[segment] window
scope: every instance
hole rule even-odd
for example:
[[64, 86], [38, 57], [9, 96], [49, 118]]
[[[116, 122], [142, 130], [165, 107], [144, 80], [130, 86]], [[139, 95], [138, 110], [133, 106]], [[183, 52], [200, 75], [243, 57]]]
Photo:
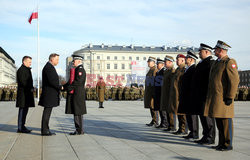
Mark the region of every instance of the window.
[[130, 55], [129, 60], [132, 60], [132, 57]]
[[114, 69], [117, 69], [118, 67], [118, 65], [116, 64], [114, 64]]
[[143, 60], [146, 60], [146, 57], [143, 57]]
[[110, 56], [107, 56], [107, 60], [110, 60]]
[[139, 57], [136, 57], [136, 60], [139, 60]]
[[122, 69], [125, 69], [125, 64], [122, 64]]
[[100, 64], [97, 64], [97, 69], [100, 70]]
[[97, 60], [100, 60], [100, 56], [97, 56]]
[[88, 61], [90, 58], [90, 56], [87, 56]]
[[122, 60], [125, 60], [125, 56], [122, 56]]
[[114, 60], [117, 60], [117, 56], [116, 57], [115, 55]]
[[117, 80], [117, 74], [114, 75], [115, 80]]
[[125, 80], [125, 74], [122, 74], [122, 80]]
[[107, 69], [110, 69], [110, 64], [107, 64]]
[[129, 65], [129, 69], [132, 69], [132, 65], [130, 63]]

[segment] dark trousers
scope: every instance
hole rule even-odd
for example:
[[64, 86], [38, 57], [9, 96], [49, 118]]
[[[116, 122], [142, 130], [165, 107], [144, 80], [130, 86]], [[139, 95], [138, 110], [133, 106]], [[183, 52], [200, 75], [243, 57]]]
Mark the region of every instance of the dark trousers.
[[26, 108], [19, 108], [18, 117], [18, 129], [21, 130], [25, 129], [25, 124], [27, 115], [29, 108], [28, 107]]
[[186, 132], [186, 115], [177, 115], [179, 124], [179, 129], [178, 130], [182, 132]]
[[99, 102], [99, 107], [103, 107], [103, 102]]
[[160, 111], [160, 115], [161, 121], [160, 125], [165, 126], [163, 127], [168, 127], [168, 122], [167, 115], [166, 111]]
[[215, 119], [210, 117], [207, 117], [200, 115], [199, 116], [202, 126], [203, 130], [202, 135], [203, 133], [203, 138], [201, 138], [207, 140], [211, 141], [215, 141], [216, 130], [215, 127]]
[[79, 133], [83, 133], [84, 132], [83, 127], [83, 116], [81, 115], [74, 115], [74, 120], [76, 131]]
[[199, 127], [198, 116], [196, 115], [186, 115], [186, 119], [187, 121], [188, 127], [190, 131], [189, 135], [196, 136], [198, 137], [199, 135]]
[[41, 131], [43, 133], [49, 132], [49, 122], [52, 110], [52, 107], [44, 107], [42, 118], [42, 122]]
[[233, 134], [233, 122], [232, 118], [215, 118], [217, 126], [219, 133], [219, 145], [222, 145], [228, 147], [228, 146], [232, 146]]

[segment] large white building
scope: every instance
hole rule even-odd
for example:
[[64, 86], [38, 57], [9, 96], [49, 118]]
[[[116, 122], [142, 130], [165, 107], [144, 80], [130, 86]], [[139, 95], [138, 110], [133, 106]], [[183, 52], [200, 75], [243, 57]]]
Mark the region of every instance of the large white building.
[[[105, 80], [109, 82], [109, 85], [117, 84], [119, 82], [123, 84], [123, 86], [131, 82], [131, 76], [133, 65], [137, 62], [146, 62], [149, 56], [152, 56], [158, 58], [164, 59], [165, 55], [169, 55], [174, 57], [178, 54], [185, 54], [189, 50], [193, 50], [197, 53], [198, 49], [193, 47], [183, 47], [179, 46], [175, 47], [160, 46], [162, 47], [146, 46], [136, 46], [132, 45], [128, 46], [108, 45], [95, 45], [89, 44], [84, 46], [80, 49], [74, 52], [73, 55], [79, 55], [83, 56], [83, 64], [87, 74], [87, 79], [86, 84], [95, 84], [99, 76], [102, 76]], [[66, 61], [66, 78], [68, 81], [69, 75], [69, 69], [71, 66], [72, 57], [68, 57]], [[140, 67], [143, 68], [145, 65]]]
[[0, 48], [0, 87], [8, 86], [10, 85], [14, 85], [16, 82], [16, 72], [17, 68], [16, 67], [15, 62], [9, 55], [1, 46]]

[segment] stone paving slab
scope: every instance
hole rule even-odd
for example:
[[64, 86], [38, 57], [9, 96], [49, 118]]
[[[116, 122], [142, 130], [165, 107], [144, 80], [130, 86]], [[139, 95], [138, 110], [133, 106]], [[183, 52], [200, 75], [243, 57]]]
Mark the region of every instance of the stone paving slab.
[[[15, 102], [0, 102], [0, 159], [13, 160], [100, 160], [117, 160], [138, 159], [146, 160], [155, 159], [159, 160], [174, 159], [191, 159], [195, 160], [202, 159], [250, 159], [250, 102], [235, 102], [234, 134], [234, 150], [227, 152], [219, 152], [212, 149], [208, 146], [197, 145], [191, 140], [185, 140], [179, 136], [164, 132], [153, 127], [148, 127], [144, 124], [150, 121], [149, 110], [143, 108], [143, 101], [106, 101], [104, 104], [105, 109], [98, 109], [98, 103], [94, 101], [87, 101], [88, 114], [84, 116], [84, 121], [85, 135], [75, 136], [70, 136], [69, 133], [74, 131], [73, 116], [64, 114], [65, 110], [65, 101], [61, 101], [61, 105], [53, 110], [50, 122], [50, 127], [52, 131], [56, 132], [57, 136], [43, 137], [40, 134], [41, 119], [43, 107], [37, 106], [29, 110], [27, 121], [27, 126], [33, 130], [31, 134], [22, 134], [16, 133], [17, 128], [16, 124], [17, 120], [17, 114], [18, 110], [15, 106]], [[200, 124], [200, 138], [202, 130]], [[216, 137], [216, 145], [218, 140]]]

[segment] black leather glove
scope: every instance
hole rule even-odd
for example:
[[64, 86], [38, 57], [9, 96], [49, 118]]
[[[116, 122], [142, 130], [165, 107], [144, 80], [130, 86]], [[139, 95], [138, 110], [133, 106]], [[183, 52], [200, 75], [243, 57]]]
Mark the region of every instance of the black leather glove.
[[224, 100], [223, 100], [226, 105], [228, 106], [232, 104], [232, 99], [230, 98], [224, 98]]

